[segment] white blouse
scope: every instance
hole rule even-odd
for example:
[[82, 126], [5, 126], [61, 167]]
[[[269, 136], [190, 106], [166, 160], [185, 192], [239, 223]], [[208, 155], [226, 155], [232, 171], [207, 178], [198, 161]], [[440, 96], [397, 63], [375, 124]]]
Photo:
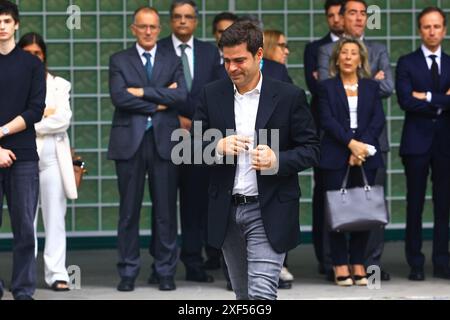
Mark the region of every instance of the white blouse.
[[357, 110], [358, 96], [347, 96], [348, 100], [350, 117], [350, 128], [353, 129], [357, 129], [358, 125], [357, 118]]

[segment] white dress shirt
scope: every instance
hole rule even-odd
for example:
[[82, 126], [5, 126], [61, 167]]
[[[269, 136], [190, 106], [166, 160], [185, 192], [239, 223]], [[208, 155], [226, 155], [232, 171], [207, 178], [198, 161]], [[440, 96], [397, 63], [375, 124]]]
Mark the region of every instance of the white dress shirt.
[[341, 39], [339, 36], [331, 32], [330, 31], [330, 35], [332, 42], [335, 42]]
[[144, 66], [146, 65], [147, 61], [143, 54], [147, 52], [148, 54], [149, 52], [151, 56], [150, 60], [153, 68], [154, 66], [155, 56], [157, 48], [157, 45], [156, 45], [149, 51], [147, 51], [143, 48], [137, 43], [136, 44], [136, 48], [138, 52], [142, 62]]
[[233, 194], [242, 194], [248, 196], [258, 195], [258, 191], [256, 171], [252, 168], [250, 150], [256, 147], [253, 143], [255, 140], [255, 126], [262, 84], [262, 74], [260, 71], [260, 79], [257, 85], [254, 89], [247, 92], [241, 95], [238, 91], [235, 85], [234, 88], [234, 104], [236, 131], [236, 134], [251, 137], [252, 142], [249, 146], [249, 150], [239, 154], [237, 158], [237, 165], [234, 183]]
[[[194, 38], [192, 35], [191, 38], [184, 44], [187, 44], [185, 51], [186, 54], [188, 59], [189, 67], [191, 75], [191, 79], [194, 79], [194, 52], [193, 54], [194, 46]], [[178, 39], [174, 34], [171, 35], [172, 39], [172, 42], [174, 46], [175, 51], [177, 55], [177, 56], [181, 57], [182, 52], [181, 51], [180, 45], [184, 43]]]

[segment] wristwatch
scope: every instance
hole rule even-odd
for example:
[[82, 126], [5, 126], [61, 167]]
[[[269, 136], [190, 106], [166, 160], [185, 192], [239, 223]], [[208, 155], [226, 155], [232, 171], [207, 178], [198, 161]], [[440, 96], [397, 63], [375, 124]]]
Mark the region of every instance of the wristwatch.
[[0, 128], [1, 131], [3, 136], [7, 136], [10, 132], [9, 128], [4, 126]]

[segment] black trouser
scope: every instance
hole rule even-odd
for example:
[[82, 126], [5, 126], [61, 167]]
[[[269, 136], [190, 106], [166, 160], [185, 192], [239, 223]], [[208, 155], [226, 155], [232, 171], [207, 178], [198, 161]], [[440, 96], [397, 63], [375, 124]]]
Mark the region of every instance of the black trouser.
[[323, 264], [324, 246], [324, 229], [325, 225], [324, 216], [324, 189], [323, 185], [322, 172], [320, 168], [314, 166], [314, 186], [312, 202], [312, 239], [316, 257], [317, 261], [318, 259], [319, 264]]
[[181, 236], [182, 242], [180, 258], [187, 268], [195, 268], [193, 269], [203, 268], [203, 263], [202, 250], [206, 242], [208, 206], [208, 189], [209, 179], [208, 168], [202, 166], [184, 165], [181, 170], [180, 175], [180, 206]]
[[33, 296], [36, 285], [36, 268], [34, 230], [34, 222], [38, 200], [39, 188], [39, 176], [38, 161], [17, 161], [9, 168], [0, 169], [0, 209], [2, 205], [3, 196], [6, 195], [13, 234], [13, 270], [11, 288], [14, 297], [21, 295]]
[[134, 156], [130, 159], [125, 161], [116, 161], [116, 168], [118, 180], [120, 199], [118, 234], [118, 242], [119, 260], [117, 265], [119, 274], [121, 278], [125, 277], [136, 278], [140, 269], [139, 238], [139, 222], [143, 196], [146, 173], [148, 174], [150, 195], [152, 200], [152, 239], [150, 247], [150, 254], [155, 258], [153, 267], [158, 276], [174, 276], [178, 259], [176, 202], [177, 194], [177, 167], [169, 160], [162, 159], [156, 149], [153, 128], [145, 133], [142, 142]]
[[430, 167], [431, 168], [432, 192], [434, 215], [433, 245], [432, 260], [435, 267], [448, 268], [449, 262], [449, 224], [450, 202], [450, 157], [443, 155], [436, 143], [429, 154], [423, 155], [402, 156], [405, 171], [407, 184], [407, 214], [405, 248], [407, 260], [410, 267], [423, 268], [425, 261], [425, 257], [421, 251], [422, 245], [422, 216], [425, 199], [427, 182]]
[[[381, 266], [381, 257], [383, 253], [384, 249], [384, 233], [385, 229], [383, 225], [383, 227], [371, 229], [370, 233], [368, 243], [365, 255], [365, 263], [366, 267], [372, 265]], [[377, 170], [374, 184], [384, 186], [386, 191], [387, 171], [386, 167], [387, 165], [387, 152], [383, 152], [382, 155], [385, 166], [378, 169]]]

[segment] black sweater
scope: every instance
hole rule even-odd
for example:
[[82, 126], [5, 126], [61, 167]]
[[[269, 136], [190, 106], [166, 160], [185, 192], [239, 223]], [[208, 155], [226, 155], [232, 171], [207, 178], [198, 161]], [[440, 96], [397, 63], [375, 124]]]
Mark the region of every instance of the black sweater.
[[34, 123], [39, 122], [42, 118], [45, 105], [46, 88], [45, 69], [44, 64], [36, 57], [24, 51], [17, 46], [7, 55], [0, 54], [0, 126], [5, 125], [19, 115], [25, 120], [26, 126], [25, 130], [15, 134], [8, 135], [0, 139], [0, 146], [14, 152], [18, 161], [22, 161], [39, 160], [36, 148], [36, 137], [34, 127]]

